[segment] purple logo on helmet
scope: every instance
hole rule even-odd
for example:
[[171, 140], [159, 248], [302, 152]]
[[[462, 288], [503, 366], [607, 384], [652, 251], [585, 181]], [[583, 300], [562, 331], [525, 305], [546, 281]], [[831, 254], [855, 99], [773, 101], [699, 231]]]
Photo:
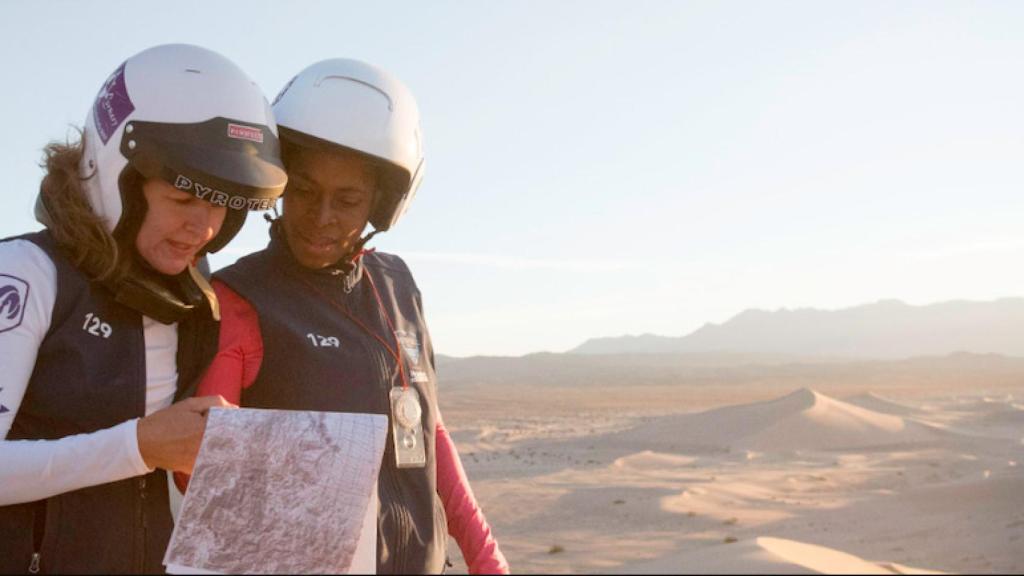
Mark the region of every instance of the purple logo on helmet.
[[127, 91], [124, 77], [125, 63], [114, 71], [104, 84], [97, 96], [94, 104], [93, 113], [95, 123], [98, 134], [105, 145], [113, 134], [124, 121], [135, 109]]
[[0, 333], [13, 329], [20, 325], [24, 316], [25, 303], [27, 299], [30, 285], [22, 279], [0, 273]]

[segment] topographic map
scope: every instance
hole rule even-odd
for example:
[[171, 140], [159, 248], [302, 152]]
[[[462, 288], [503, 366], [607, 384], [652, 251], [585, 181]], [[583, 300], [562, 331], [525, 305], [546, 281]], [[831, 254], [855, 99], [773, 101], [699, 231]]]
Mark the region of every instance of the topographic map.
[[376, 484], [387, 432], [387, 419], [384, 415], [244, 409], [212, 409], [196, 464], [164, 561], [171, 573], [340, 573], [374, 571], [376, 550]]

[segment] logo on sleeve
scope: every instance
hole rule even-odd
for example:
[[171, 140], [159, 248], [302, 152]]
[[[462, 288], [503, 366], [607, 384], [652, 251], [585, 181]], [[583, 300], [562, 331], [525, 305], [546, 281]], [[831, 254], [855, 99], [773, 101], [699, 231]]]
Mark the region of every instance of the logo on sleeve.
[[0, 333], [17, 328], [22, 323], [29, 292], [29, 285], [26, 281], [10, 275], [0, 274]]

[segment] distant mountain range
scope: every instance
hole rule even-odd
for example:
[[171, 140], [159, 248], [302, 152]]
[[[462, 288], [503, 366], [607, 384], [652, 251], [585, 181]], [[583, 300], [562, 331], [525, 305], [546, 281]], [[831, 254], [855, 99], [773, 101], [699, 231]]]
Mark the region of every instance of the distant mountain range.
[[687, 336], [673, 337], [650, 335], [594, 338], [569, 352], [575, 354], [742, 354], [861, 359], [891, 359], [944, 355], [959, 352], [1024, 356], [1024, 298], [1007, 298], [989, 302], [955, 301], [916, 307], [893, 299], [834, 311], [813, 309], [747, 310], [721, 324], [707, 324]]

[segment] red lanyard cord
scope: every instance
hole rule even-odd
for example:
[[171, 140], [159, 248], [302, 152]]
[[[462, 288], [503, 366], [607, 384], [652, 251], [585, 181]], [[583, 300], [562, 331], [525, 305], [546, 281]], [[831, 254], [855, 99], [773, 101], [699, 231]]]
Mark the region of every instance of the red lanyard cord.
[[397, 363], [402, 383], [403, 389], [408, 389], [408, 383], [404, 365], [401, 360], [401, 353], [402, 347], [396, 330], [384, 304], [369, 269], [364, 266], [363, 271], [365, 273], [378, 304], [378, 308], [385, 320], [389, 330], [395, 339], [395, 348], [393, 354]]
[[[396, 363], [401, 380], [403, 389], [408, 389], [408, 382], [403, 362], [401, 360], [401, 345], [397, 333], [369, 270], [364, 265], [363, 272], [368, 280], [378, 305], [378, 309], [395, 339], [395, 345], [394, 349], [386, 341], [352, 313], [347, 307], [333, 300], [323, 291], [314, 284], [301, 276], [297, 277], [330, 305], [342, 312], [346, 317], [375, 339], [389, 352]], [[353, 260], [354, 261], [368, 251], [360, 251]]]

